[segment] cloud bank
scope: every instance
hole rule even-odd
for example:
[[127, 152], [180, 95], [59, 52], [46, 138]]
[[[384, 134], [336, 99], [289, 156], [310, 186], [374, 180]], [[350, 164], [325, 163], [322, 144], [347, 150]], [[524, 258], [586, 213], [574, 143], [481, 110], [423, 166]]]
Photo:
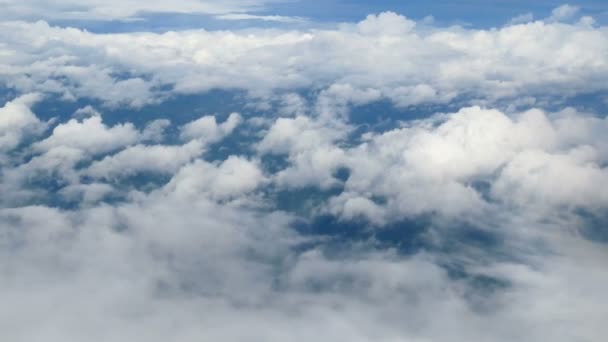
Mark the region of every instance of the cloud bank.
[[[0, 32], [5, 52], [0, 58], [0, 72], [4, 85], [25, 92], [51, 92], [68, 99], [87, 97], [100, 99], [109, 105], [141, 106], [174, 94], [196, 93], [216, 88], [242, 89], [258, 96], [267, 96], [278, 90], [325, 89], [332, 87], [350, 87], [355, 91], [373, 91], [376, 97], [384, 97], [403, 107], [425, 104], [446, 103], [462, 98], [471, 98], [488, 102], [504, 99], [526, 98], [533, 100], [548, 96], [570, 97], [578, 94], [605, 90], [608, 33], [604, 27], [597, 27], [582, 19], [573, 23], [564, 23], [550, 19], [486, 30], [467, 29], [459, 27], [437, 28], [421, 25], [400, 15], [389, 12], [370, 16], [357, 24], [344, 24], [334, 29], [313, 29], [306, 31], [263, 29], [236, 31], [212, 31], [198, 30], [162, 33], [95, 34], [77, 29], [53, 27], [43, 22], [3, 22]], [[345, 102], [350, 94], [344, 93]]]

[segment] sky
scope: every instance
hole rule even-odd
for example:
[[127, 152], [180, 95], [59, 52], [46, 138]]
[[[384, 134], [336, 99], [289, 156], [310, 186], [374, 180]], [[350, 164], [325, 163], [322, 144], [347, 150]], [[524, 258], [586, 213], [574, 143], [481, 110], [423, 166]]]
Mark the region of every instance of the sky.
[[[489, 27], [499, 26], [522, 14], [532, 13], [540, 17], [548, 16], [553, 9], [565, 4], [561, 1], [547, 0], [534, 1], [514, 0], [495, 0], [491, 1], [469, 0], [459, 0], [409, 1], [388, 0], [368, 1], [329, 0], [327, 1], [314, 0], [310, 1], [295, 1], [272, 6], [267, 13], [278, 13], [282, 15], [307, 17], [317, 21], [355, 21], [371, 13], [390, 11], [405, 14], [409, 17], [419, 19], [431, 16], [440, 22], [447, 25], [455, 23], [466, 25]], [[571, 4], [581, 7], [585, 13], [594, 15], [599, 18], [605, 19], [608, 6], [604, 0], [589, 0]]]
[[0, 339], [14, 342], [115, 341], [384, 341], [415, 342], [474, 341], [603, 341], [606, 337], [608, 269], [608, 83], [608, 2], [592, 0], [567, 3], [556, 1], [398, 1], [196, 0], [152, 1], [0, 0], [0, 233]]
[[[432, 19], [436, 25], [446, 26], [455, 25], [483, 28], [499, 27], [519, 16], [531, 16], [538, 19], [549, 17], [553, 9], [565, 4], [558, 0], [525, 1], [521, 0], [495, 0], [491, 1], [469, 0], [437, 0], [421, 2], [388, 0], [367, 1], [347, 0], [312, 0], [208, 1], [187, 1], [179, 2], [174, 5], [160, 5], [156, 2], [146, 5], [136, 1], [124, 2], [122, 6], [117, 6], [110, 2], [95, 1], [81, 2], [66, 0], [51, 2], [29, 0], [25, 2], [7, 1], [7, 9], [4, 15], [7, 19], [18, 19], [25, 18], [31, 20], [42, 19], [64, 26], [76, 26], [97, 32], [154, 31], [181, 30], [191, 28], [224, 29], [285, 26], [296, 27], [316, 27], [329, 25], [341, 22], [357, 22], [369, 14], [390, 11], [403, 14], [416, 20]], [[570, 5], [578, 7], [581, 14], [593, 16], [596, 21], [604, 24], [608, 19], [608, 4], [602, 0], [584, 0]]]

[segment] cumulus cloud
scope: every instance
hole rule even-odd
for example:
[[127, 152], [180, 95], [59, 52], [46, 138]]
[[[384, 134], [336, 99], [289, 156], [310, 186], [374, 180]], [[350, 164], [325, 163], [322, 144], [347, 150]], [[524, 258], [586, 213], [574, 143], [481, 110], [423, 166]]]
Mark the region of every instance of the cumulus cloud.
[[129, 147], [115, 154], [93, 163], [85, 172], [85, 174], [91, 176], [99, 178], [109, 178], [133, 175], [143, 172], [162, 173], [166, 173], [171, 174], [175, 172], [183, 165], [191, 161], [202, 154], [204, 145], [201, 141], [192, 141], [182, 146], [176, 146], [154, 145], [150, 146], [142, 145], [137, 145]]
[[101, 116], [93, 116], [79, 121], [74, 119], [56, 126], [53, 130], [51, 136], [33, 145], [36, 151], [46, 152], [56, 148], [72, 148], [84, 151], [87, 153], [94, 154], [108, 152], [131, 144], [137, 141], [138, 137], [138, 132], [132, 123], [121, 124], [111, 127], [107, 127], [102, 121]]
[[25, 139], [29, 136], [39, 133], [45, 128], [45, 124], [39, 120], [29, 107], [41, 98], [38, 94], [28, 94], [6, 103], [0, 110], [0, 152], [5, 152], [15, 148]]
[[198, 119], [188, 123], [181, 128], [180, 139], [187, 140], [199, 139], [208, 142], [215, 142], [221, 139], [228, 134], [229, 134], [242, 122], [242, 117], [237, 113], [231, 113], [225, 122], [218, 125], [215, 116], [204, 116]]
[[459, 111], [409, 123], [400, 128], [380, 133], [365, 134], [363, 143], [344, 148], [345, 131], [329, 127], [321, 117], [314, 119], [303, 117], [277, 119], [259, 145], [259, 152], [287, 154], [290, 165], [276, 174], [276, 183], [291, 187], [311, 185], [323, 188], [340, 183], [333, 176], [340, 167], [350, 169], [344, 192], [329, 202], [329, 211], [349, 219], [362, 215], [377, 223], [430, 213], [458, 216], [465, 214], [480, 213], [494, 205], [494, 201], [516, 204], [529, 210], [568, 208], [572, 209], [583, 208], [593, 211], [607, 206], [604, 194], [595, 190], [596, 186], [607, 182], [606, 157], [607, 141], [600, 132], [606, 125], [606, 120], [571, 110], [551, 114], [537, 109], [509, 115], [498, 110], [470, 107]]
[[[4, 205], [0, 210], [1, 294], [3, 300], [2, 321], [8, 324], [2, 335], [13, 340], [66, 339], [95, 335], [111, 339], [146, 336], [151, 342], [168, 338], [184, 341], [205, 338], [238, 341], [246, 336], [267, 340], [308, 340], [311, 330], [324, 332], [320, 340], [333, 340], [346, 336], [353, 340], [381, 339], [450, 341], [455, 338], [500, 341], [552, 338], [556, 340], [594, 339], [606, 333], [601, 320], [583, 318], [606, 314], [596, 301], [605, 295], [600, 285], [608, 278], [602, 267], [607, 256], [603, 245], [566, 232], [586, 226], [575, 210], [583, 208], [595, 216], [608, 205], [597, 185], [606, 183], [607, 142], [605, 138], [606, 120], [570, 109], [552, 113], [536, 109], [508, 115], [498, 110], [470, 106], [456, 112], [410, 122], [385, 132], [364, 132], [359, 143], [344, 144], [353, 126], [319, 115], [278, 116], [257, 143], [255, 153], [287, 155], [287, 167], [268, 175], [257, 158], [233, 155], [221, 161], [209, 162], [200, 157], [209, 136], [219, 140], [242, 120], [235, 114], [221, 124], [208, 116], [185, 125], [194, 132], [184, 145], [144, 145], [138, 142], [152, 126], [165, 127], [171, 123], [153, 121], [140, 131], [128, 124], [105, 126], [96, 110], [87, 118], [58, 123], [50, 136], [32, 144], [33, 159], [3, 169], [3, 180], [25, 191], [12, 177], [22, 175], [36, 179], [41, 176], [27, 170], [59, 170], [51, 179], [69, 178], [56, 194], [79, 205], [64, 210], [47, 205]], [[436, 219], [424, 239], [431, 249], [407, 255], [395, 248], [378, 248], [373, 241], [347, 242], [341, 250], [295, 228], [303, 218], [277, 209], [266, 193], [266, 186], [324, 186], [341, 182], [331, 175], [338, 165], [351, 169], [342, 193], [326, 200], [323, 209], [344, 221], [368, 220], [374, 229], [429, 212], [449, 220]], [[491, 231], [506, 238], [504, 246], [474, 248], [451, 234], [466, 220], [471, 224], [496, 226]], [[106, 179], [145, 171], [164, 172], [172, 179], [146, 191], [131, 189], [126, 192]], [[105, 156], [81, 170], [76, 162], [96, 154]], [[466, 274], [456, 277], [445, 264], [458, 266]], [[227, 321], [246, 327], [238, 331], [224, 328]], [[81, 183], [82, 174], [100, 178], [94, 182]], [[475, 186], [476, 181], [488, 183], [485, 191]], [[24, 328], [36, 321], [37, 330]], [[119, 201], [109, 200], [123, 191]], [[43, 183], [38, 190], [49, 191]]]
[[344, 155], [343, 151], [333, 144], [344, 136], [346, 132], [339, 127], [333, 127], [305, 116], [298, 116], [294, 118], [278, 118], [257, 146], [258, 151], [263, 154], [287, 155], [292, 166], [279, 172], [276, 176], [278, 183], [286, 187], [304, 187], [310, 185], [318, 185], [325, 189], [336, 184], [333, 174], [341, 165]]
[[550, 206], [561, 206], [572, 209], [583, 208], [594, 211], [604, 209], [608, 203], [608, 197], [602, 192], [597, 192], [597, 185], [602, 184], [608, 184], [608, 170], [601, 166], [605, 161], [598, 160], [593, 147], [585, 146], [564, 153], [552, 154], [539, 151], [529, 151], [521, 154], [508, 163], [491, 191], [499, 197], [504, 198], [515, 205], [533, 207], [549, 205]]
[[249, 193], [257, 188], [265, 181], [265, 177], [257, 164], [253, 162], [240, 157], [231, 156], [219, 165], [215, 165], [204, 162], [198, 161], [181, 169], [167, 186], [170, 191], [182, 196], [192, 196], [196, 197], [201, 193], [209, 194], [210, 198], [221, 200], [240, 197], [241, 195]]
[[77, 29], [53, 27], [45, 23], [3, 22], [0, 28], [0, 36], [7, 52], [0, 56], [0, 71], [4, 85], [25, 92], [35, 91], [57, 93], [67, 98], [91, 97], [100, 99], [110, 106], [127, 105], [138, 107], [160, 101], [171, 93], [194, 93], [216, 88], [243, 89], [257, 96], [266, 96], [275, 89], [294, 90], [310, 87], [328, 89], [332, 87], [352, 87], [351, 93], [365, 93], [364, 97], [387, 98], [404, 107], [427, 103], [447, 103], [460, 96], [489, 101], [508, 98], [555, 95], [568, 97], [576, 94], [605, 90], [606, 61], [606, 29], [582, 23], [567, 24], [550, 21], [535, 21], [489, 30], [452, 27], [418, 28], [413, 21], [391, 12], [370, 16], [357, 24], [345, 24], [335, 28], [300, 30], [265, 29], [236, 31], [215, 31], [195, 30], [155, 34], [150, 33], [96, 34]]
[[378, 35], [393, 35], [397, 36], [409, 33], [414, 28], [416, 24], [415, 22], [393, 12], [385, 12], [378, 15], [368, 15], [366, 19], [357, 24], [357, 27], [360, 32], [364, 34], [368, 34], [373, 36]]

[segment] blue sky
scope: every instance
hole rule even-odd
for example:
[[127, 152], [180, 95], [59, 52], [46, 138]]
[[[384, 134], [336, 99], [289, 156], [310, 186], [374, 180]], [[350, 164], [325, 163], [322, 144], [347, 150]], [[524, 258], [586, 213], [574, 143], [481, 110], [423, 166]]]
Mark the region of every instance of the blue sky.
[[[251, 13], [258, 15], [274, 15], [305, 18], [310, 20], [308, 24], [283, 25], [255, 20], [226, 21], [217, 19], [212, 16], [199, 14], [144, 13], [140, 16], [146, 20], [139, 22], [126, 21], [52, 20], [54, 22], [82, 27], [101, 32], [112, 32], [144, 30], [164, 31], [169, 30], [193, 28], [220, 29], [281, 26], [296, 27], [325, 25], [340, 22], [349, 22], [362, 20], [367, 14], [393, 11], [417, 20], [432, 16], [438, 25], [458, 25], [482, 28], [499, 27], [508, 23], [512, 18], [530, 13], [537, 19], [545, 18], [551, 15], [551, 11], [566, 2], [549, 0], [533, 1], [512, 0], [508, 1], [447, 1], [439, 0], [419, 2], [384, 0], [375, 1], [319, 0], [300, 1], [290, 0], [283, 2], [267, 4]], [[608, 4], [601, 0], [587, 0], [569, 3], [573, 6], [580, 7], [580, 14], [593, 16], [599, 24], [608, 21]]]
[[[499, 26], [507, 22], [513, 17], [530, 12], [540, 19], [550, 15], [551, 10], [566, 2], [551, 0], [528, 1], [522, 0], [495, 0], [491, 1], [457, 0], [408, 1], [390, 0], [366, 1], [331, 0], [312, 0], [308, 1], [294, 1], [279, 5], [275, 5], [266, 12], [284, 15], [309, 17], [317, 21], [351, 21], [360, 19], [370, 13], [375, 13], [385, 11], [394, 11], [418, 19], [428, 16], [432, 16], [440, 22], [447, 24], [456, 23], [466, 23], [476, 26], [486, 27], [491, 26]], [[570, 3], [572, 5], [580, 6], [584, 13], [594, 15], [603, 20], [607, 19], [608, 11], [608, 3], [601, 0], [589, 0]]]

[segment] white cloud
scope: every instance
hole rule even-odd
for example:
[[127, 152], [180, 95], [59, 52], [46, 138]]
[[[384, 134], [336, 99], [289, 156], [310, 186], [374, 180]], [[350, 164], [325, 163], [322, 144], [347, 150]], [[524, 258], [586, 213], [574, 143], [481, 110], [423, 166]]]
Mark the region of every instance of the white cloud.
[[188, 123], [181, 128], [180, 137], [183, 140], [188, 140], [199, 139], [206, 142], [216, 142], [232, 132], [242, 121], [242, 117], [237, 113], [231, 113], [224, 123], [218, 124], [215, 116], [204, 116], [198, 119]]
[[360, 32], [364, 34], [368, 34], [373, 36], [380, 35], [402, 35], [407, 34], [414, 28], [416, 24], [415, 22], [393, 12], [385, 12], [377, 15], [372, 14], [367, 16], [366, 19], [357, 24], [357, 27]]
[[[487, 201], [483, 196], [491, 196], [493, 200], [517, 205], [522, 210], [544, 210], [555, 211], [564, 206], [571, 209], [584, 208], [594, 211], [607, 205], [605, 196], [596, 190], [598, 185], [607, 182], [608, 143], [601, 132], [606, 126], [606, 120], [567, 110], [551, 114], [535, 109], [509, 116], [497, 110], [469, 107], [457, 112], [408, 123], [404, 127], [381, 133], [364, 135], [362, 144], [342, 148], [348, 127], [332, 129], [322, 117], [315, 119], [303, 117], [277, 119], [258, 146], [259, 152], [286, 154], [290, 165], [274, 175], [277, 184], [287, 187], [317, 186], [326, 188], [340, 183], [332, 176], [342, 166], [350, 170], [344, 192], [329, 202], [327, 210], [346, 219], [367, 216], [372, 222], [380, 224], [428, 213], [442, 214], [451, 217], [480, 214], [495, 205]], [[485, 183], [489, 187], [482, 191], [475, 187]]]
[[355, 221], [358, 219], [365, 219], [378, 226], [384, 226], [387, 222], [387, 217], [386, 208], [376, 203], [369, 198], [355, 193], [344, 192], [338, 196], [331, 198], [328, 204], [329, 210], [330, 213], [347, 221]]
[[141, 140], [145, 141], [160, 142], [164, 140], [165, 136], [164, 137], [165, 131], [171, 124], [171, 121], [168, 119], [157, 119], [146, 124], [145, 128], [141, 133]]
[[597, 187], [608, 183], [608, 170], [598, 165], [597, 155], [593, 147], [583, 146], [563, 154], [550, 154], [545, 152], [531, 150], [520, 154], [507, 164], [492, 189], [494, 195], [518, 206], [533, 208], [548, 206], [562, 206], [573, 209], [580, 208], [586, 208], [591, 211], [608, 207], [608, 196], [605, 192], [597, 191]]
[[301, 96], [295, 93], [290, 93], [282, 96], [280, 100], [280, 107], [278, 110], [279, 114], [283, 116], [304, 116], [310, 111], [307, 101]]
[[107, 196], [113, 193], [115, 189], [111, 185], [102, 183], [93, 183], [89, 184], [77, 184], [69, 185], [60, 190], [60, 195], [66, 199], [70, 201], [74, 201], [83, 204], [92, 204], [97, 203], [102, 200]]
[[119, 124], [112, 127], [106, 126], [102, 121], [101, 116], [93, 116], [80, 121], [72, 119], [66, 123], [60, 124], [54, 128], [51, 136], [33, 145], [35, 150], [43, 152], [51, 150], [58, 147], [79, 149], [89, 154], [95, 154], [109, 152], [127, 146], [136, 142], [138, 138], [138, 132], [132, 123]]
[[[182, 201], [154, 193], [133, 203], [115, 207], [103, 206], [72, 213], [40, 207], [0, 210], [0, 226], [4, 233], [2, 243], [21, 242], [3, 262], [0, 297], [6, 305], [0, 309], [0, 316], [6, 325], [2, 335], [12, 340], [111, 339], [145, 338], [149, 341], [173, 340], [188, 342], [203, 338], [237, 341], [247, 338], [274, 341], [333, 340], [347, 336], [352, 341], [388, 340], [429, 341], [480, 340], [495, 342], [550, 338], [555, 341], [596, 340], [606, 332], [602, 318], [606, 309], [596, 301], [606, 297], [604, 292], [606, 254], [602, 247], [578, 240], [570, 240], [562, 246], [562, 255], [535, 260], [537, 267], [511, 263], [481, 263], [470, 270], [479, 274], [507, 279], [513, 283], [507, 288], [494, 294], [478, 294], [483, 289], [450, 277], [428, 253], [403, 258], [394, 252], [353, 251], [350, 255], [332, 257], [316, 249], [295, 256], [287, 248], [290, 238], [285, 217], [269, 215], [261, 217], [241, 208], [236, 209], [203, 201]], [[280, 282], [280, 288], [273, 288], [272, 281]], [[28, 329], [33, 321], [37, 329]]]
[[369, 17], [355, 25], [346, 24], [336, 28], [301, 30], [262, 29], [237, 31], [215, 31], [195, 30], [157, 34], [151, 33], [96, 34], [76, 29], [51, 27], [44, 23], [5, 22], [0, 25], [0, 36], [5, 52], [0, 57], [0, 73], [6, 85], [24, 92], [36, 91], [58, 93], [67, 98], [91, 97], [101, 99], [109, 106], [128, 105], [137, 107], [160, 101], [168, 95], [165, 86], [173, 87], [171, 94], [202, 92], [213, 88], [242, 89], [258, 95], [268, 95], [277, 89], [289, 92], [303, 88], [330, 89], [338, 87], [352, 95], [353, 103], [382, 97], [391, 99], [401, 107], [427, 103], [446, 103], [459, 96], [492, 101], [499, 99], [547, 95], [567, 96], [604, 90], [608, 67], [604, 57], [608, 46], [606, 28], [580, 24], [569, 24], [538, 21], [491, 30], [454, 28], [417, 28], [411, 20], [392, 12]]
[[333, 174], [343, 164], [344, 152], [333, 143], [343, 137], [348, 132], [342, 131], [343, 127], [332, 127], [328, 122], [316, 121], [305, 116], [298, 116], [294, 118], [278, 118], [257, 146], [258, 151], [263, 154], [287, 154], [292, 166], [277, 173], [275, 177], [278, 184], [287, 188], [296, 187], [294, 188], [316, 185], [326, 188], [332, 187], [338, 183]]
[[210, 198], [218, 200], [227, 200], [237, 198], [245, 194], [252, 192], [265, 182], [265, 177], [256, 162], [250, 161], [240, 157], [232, 156], [218, 165], [214, 165], [200, 160], [184, 167], [177, 172], [171, 182], [166, 186], [166, 190], [176, 194], [177, 196], [189, 198], [193, 197], [197, 197], [201, 194], [207, 194]]
[[[508, 115], [498, 110], [470, 107], [457, 112], [406, 123], [391, 131], [364, 134], [358, 143], [343, 144], [353, 127], [322, 115], [277, 117], [257, 146], [258, 153], [286, 154], [290, 167], [265, 175], [258, 160], [234, 155], [213, 164], [199, 157], [206, 139], [231, 132], [241, 120], [236, 115], [220, 124], [210, 118], [184, 125], [194, 132], [186, 145], [140, 145], [142, 138], [160, 140], [167, 122], [154, 122], [141, 132], [129, 124], [106, 126], [95, 111], [92, 116], [59, 124], [49, 138], [33, 144], [42, 154], [3, 169], [3, 185], [12, 184], [11, 195], [21, 190], [20, 177], [38, 179], [37, 171], [56, 172], [51, 180], [69, 179], [53, 196], [79, 203], [71, 209], [18, 205], [0, 209], [0, 288], [2, 336], [12, 340], [118, 339], [145, 338], [151, 341], [172, 340], [188, 342], [202, 339], [236, 341], [248, 338], [273, 341], [321, 339], [437, 341], [478, 340], [497, 342], [516, 340], [594, 340], [606, 333], [601, 317], [605, 314], [603, 284], [608, 277], [602, 269], [607, 257], [603, 246], [565, 232], [584, 227], [579, 218], [566, 215], [575, 207], [602, 211], [608, 204], [597, 185], [605, 183], [608, 154], [605, 120], [568, 109], [554, 113], [534, 110]], [[407, 256], [365, 241], [341, 241], [345, 246], [335, 250], [324, 240], [298, 233], [292, 225], [298, 219], [291, 214], [275, 211], [264, 191], [270, 182], [289, 187], [303, 184], [324, 187], [338, 165], [351, 168], [344, 192], [325, 203], [327, 211], [347, 221], [367, 217], [372, 228], [430, 211], [451, 218], [433, 222], [434, 244], [451, 246], [450, 253], [431, 250]], [[146, 192], [131, 190], [115, 202], [104, 200], [124, 190], [104, 183], [104, 179], [141, 171], [162, 171], [172, 177], [169, 183]], [[478, 251], [449, 233], [465, 220], [490, 225], [505, 238], [504, 251], [488, 246]], [[491, 277], [486, 282], [451, 276], [442, 265], [455, 263], [473, 277]], [[490, 203], [468, 184], [476, 180], [489, 182]], [[95, 152], [105, 157], [81, 171], [75, 165]], [[96, 183], [80, 184], [79, 176], [89, 173], [101, 177]], [[301, 110], [301, 99], [292, 99], [296, 109]], [[302, 252], [301, 244], [317, 246]], [[493, 289], [492, 281], [506, 284]], [[243, 328], [229, 329], [226, 322]]]
[[[39, 133], [47, 126], [37, 118], [30, 108], [33, 104], [39, 100], [40, 96], [36, 94], [28, 94], [20, 97], [12, 101], [7, 102], [0, 110], [0, 152], [11, 150], [15, 148], [26, 138], [31, 135], [35, 135]], [[0, 165], [2, 160], [0, 156]]]
[[281, 118], [277, 119], [259, 144], [258, 149], [263, 152], [280, 153], [296, 152], [310, 150], [320, 145], [326, 145], [342, 137], [343, 132], [328, 127], [306, 116], [298, 116], [294, 118]]
[[139, 145], [131, 146], [115, 154], [93, 163], [84, 173], [87, 175], [99, 178], [110, 178], [134, 175], [141, 172], [164, 173], [171, 174], [175, 172], [182, 166], [198, 157], [203, 153], [204, 143], [195, 140], [181, 146], [151, 145], [153, 146]]

